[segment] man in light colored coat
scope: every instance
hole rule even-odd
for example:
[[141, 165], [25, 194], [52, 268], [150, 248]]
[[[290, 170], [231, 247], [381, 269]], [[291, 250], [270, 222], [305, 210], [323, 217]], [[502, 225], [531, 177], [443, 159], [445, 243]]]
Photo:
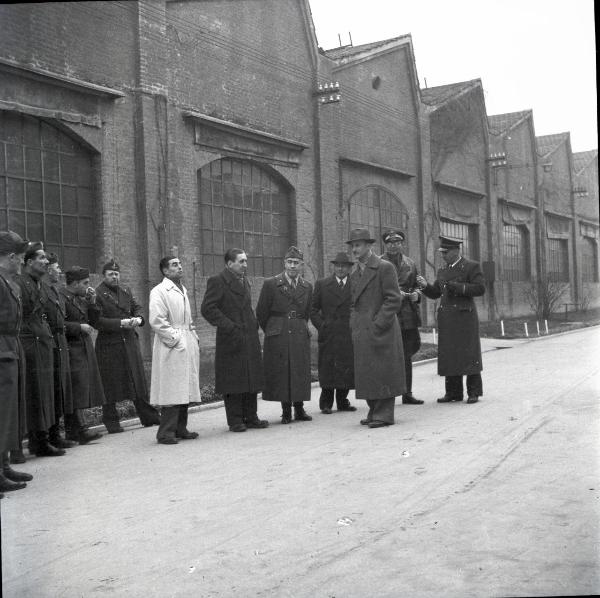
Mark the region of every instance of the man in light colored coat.
[[397, 315], [402, 303], [402, 299], [394, 266], [378, 257], [372, 251], [373, 239], [367, 229], [353, 229], [347, 242], [357, 262], [350, 279], [352, 293], [350, 319], [350, 325], [354, 350], [355, 392], [356, 399], [366, 400], [369, 407], [368, 416], [359, 423], [374, 429], [394, 424], [394, 413], [395, 397], [406, 392], [402, 337]]
[[182, 283], [183, 271], [180, 259], [171, 255], [163, 258], [160, 262], [160, 269], [164, 277], [163, 281], [151, 290], [149, 305], [149, 323], [155, 334], [153, 346], [150, 403], [161, 407], [160, 423], [157, 435], [157, 442], [163, 444], [176, 444], [181, 439], [185, 440], [198, 438], [198, 433], [187, 430], [188, 410], [189, 402], [200, 402], [199, 373], [199, 354], [198, 337], [194, 329], [187, 292]]

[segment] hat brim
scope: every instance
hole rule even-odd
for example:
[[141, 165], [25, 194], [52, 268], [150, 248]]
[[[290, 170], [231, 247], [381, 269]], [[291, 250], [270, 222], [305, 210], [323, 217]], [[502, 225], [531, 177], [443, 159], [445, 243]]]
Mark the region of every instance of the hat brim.
[[354, 262], [350, 261], [344, 261], [332, 260], [329, 262], [335, 265], [335, 264], [339, 264], [354, 265]]
[[346, 244], [350, 244], [356, 241], [363, 241], [371, 243], [375, 243], [376, 242], [375, 239], [369, 238], [355, 238], [357, 239], [353, 239], [346, 241]]

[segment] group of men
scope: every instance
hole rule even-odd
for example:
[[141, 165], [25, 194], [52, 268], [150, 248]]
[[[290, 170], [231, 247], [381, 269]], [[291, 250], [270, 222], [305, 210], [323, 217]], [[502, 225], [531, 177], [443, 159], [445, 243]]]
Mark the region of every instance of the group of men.
[[[479, 264], [460, 256], [461, 240], [441, 237], [440, 251], [446, 264], [431, 285], [418, 273], [415, 263], [404, 253], [405, 232], [391, 229], [382, 236], [387, 251], [379, 258], [373, 251], [374, 240], [367, 229], [353, 229], [347, 242], [353, 258], [341, 251], [332, 260], [334, 274], [312, 284], [302, 277], [303, 253], [293, 245], [285, 254], [282, 273], [265, 280], [254, 312], [247, 275], [248, 257], [244, 249], [230, 248], [225, 254], [223, 272], [209, 278], [201, 309], [202, 316], [216, 328], [215, 391], [223, 395], [227, 424], [232, 432], [266, 428], [270, 424], [257, 416], [257, 397], [282, 403], [282, 424], [313, 419], [303, 408], [311, 393], [310, 320], [318, 332], [318, 370], [321, 389], [320, 412], [331, 415], [334, 401], [338, 411], [357, 411], [347, 398], [350, 390], [370, 408], [361, 424], [373, 429], [393, 424], [395, 399], [400, 395], [404, 404], [423, 404], [412, 393], [412, 356], [420, 349], [420, 298], [441, 299], [437, 314], [439, 331], [438, 373], [446, 378], [446, 393], [437, 402], [463, 401], [462, 375], [467, 375], [467, 403], [475, 403], [482, 394], [481, 363], [477, 313], [473, 299], [486, 290]], [[123, 432], [115, 403], [131, 398], [143, 426], [158, 425], [157, 443], [170, 445], [199, 436], [187, 429], [188, 405], [201, 400], [199, 378], [199, 342], [183, 277], [183, 268], [178, 256], [166, 255], [158, 265], [164, 280], [150, 292], [149, 323], [154, 333], [150, 393], [147, 386], [136, 328], [146, 324], [141, 307], [128, 288], [120, 283], [120, 267], [113, 259], [102, 267], [103, 282], [95, 289], [90, 286], [89, 270], [75, 266], [65, 272], [66, 286], [58, 287], [61, 271], [57, 256], [45, 252], [42, 243], [29, 243], [12, 231], [1, 231], [0, 238], [0, 452], [2, 459], [0, 493], [23, 488], [32, 476], [12, 469], [11, 463], [25, 462], [21, 443], [27, 435], [30, 453], [40, 456], [62, 456], [68, 448], [97, 439], [101, 435], [88, 430], [83, 410], [102, 405], [102, 419], [109, 433]], [[59, 418], [64, 417], [65, 437], [60, 434]], [[261, 351], [259, 328], [264, 332], [264, 347]], [[95, 328], [98, 333], [95, 346], [91, 339]]]

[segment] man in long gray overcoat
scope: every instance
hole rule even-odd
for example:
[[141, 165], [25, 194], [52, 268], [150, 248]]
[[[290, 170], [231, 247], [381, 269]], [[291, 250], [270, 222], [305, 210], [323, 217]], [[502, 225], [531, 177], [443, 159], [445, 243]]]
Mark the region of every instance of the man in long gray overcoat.
[[468, 403], [476, 403], [482, 394], [482, 361], [477, 310], [473, 298], [484, 294], [485, 288], [483, 274], [479, 264], [460, 255], [461, 240], [440, 236], [440, 251], [446, 265], [437, 272], [437, 277], [433, 284], [429, 284], [422, 276], [418, 276], [417, 280], [425, 296], [434, 299], [441, 298], [437, 319], [439, 331], [438, 352], [438, 374], [445, 377], [445, 395], [438, 399], [438, 403], [459, 402], [463, 400], [463, 385], [462, 376], [466, 375]]
[[392, 264], [376, 256], [372, 251], [374, 240], [367, 229], [353, 229], [347, 242], [357, 262], [351, 278], [352, 301], [350, 319], [354, 352], [356, 398], [366, 400], [369, 407], [368, 416], [360, 422], [373, 429], [394, 424], [394, 411], [395, 397], [406, 392], [402, 337], [397, 315], [402, 303], [396, 271]]
[[202, 316], [212, 325], [217, 327], [215, 361], [215, 391], [223, 395], [228, 426], [232, 432], [244, 432], [248, 428], [268, 428], [268, 422], [257, 417], [257, 393], [261, 391], [263, 386], [263, 371], [257, 319], [252, 308], [250, 286], [246, 276], [248, 257], [242, 249], [234, 248], [227, 250], [224, 257], [226, 266], [222, 272], [209, 278], [201, 309]]
[[294, 419], [298, 421], [309, 421], [313, 418], [304, 411], [303, 402], [310, 400], [311, 388], [310, 363], [310, 333], [308, 327], [312, 295], [312, 285], [301, 277], [300, 273], [303, 263], [303, 254], [298, 248], [291, 246], [284, 256], [284, 272], [264, 281], [256, 311], [258, 321], [265, 334], [264, 345], [264, 365], [265, 385], [262, 396], [264, 400], [282, 402], [282, 423], [286, 424], [291, 423], [291, 412], [293, 404], [295, 412]]
[[332, 261], [334, 271], [332, 275], [316, 281], [314, 289], [311, 312], [311, 320], [318, 332], [318, 362], [319, 382], [322, 389], [319, 404], [322, 413], [331, 415], [334, 399], [334, 392], [338, 411], [356, 411], [356, 407], [352, 406], [347, 398], [350, 389], [354, 389], [354, 359], [351, 334], [349, 325], [351, 294], [349, 275], [353, 262], [346, 253], [340, 251]]

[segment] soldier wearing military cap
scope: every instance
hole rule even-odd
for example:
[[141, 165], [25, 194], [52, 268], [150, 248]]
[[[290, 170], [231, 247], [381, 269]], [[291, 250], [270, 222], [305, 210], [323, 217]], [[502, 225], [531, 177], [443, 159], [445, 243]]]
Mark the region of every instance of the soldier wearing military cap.
[[2, 463], [0, 474], [0, 499], [4, 492], [21, 489], [26, 486], [26, 482], [32, 479], [31, 475], [13, 470], [10, 466], [9, 451], [20, 451], [22, 438], [26, 430], [25, 414], [24, 373], [25, 359], [19, 338], [22, 313], [19, 287], [13, 278], [20, 273], [24, 254], [29, 243], [12, 231], [0, 231], [0, 352], [2, 356], [0, 363], [0, 455]]
[[403, 300], [398, 316], [401, 328], [404, 353], [404, 363], [406, 378], [406, 391], [402, 397], [403, 404], [423, 404], [422, 400], [415, 398], [412, 393], [412, 357], [419, 349], [421, 345], [419, 330], [421, 319], [419, 310], [420, 296], [416, 279], [418, 272], [415, 263], [403, 250], [406, 237], [403, 231], [393, 229], [385, 232], [382, 236], [386, 251], [380, 258], [393, 264], [397, 273], [400, 290]]
[[305, 412], [303, 402], [310, 400], [311, 387], [310, 364], [310, 335], [308, 327], [313, 286], [300, 275], [303, 264], [303, 254], [297, 247], [291, 246], [286, 253], [284, 259], [284, 272], [265, 280], [260, 295], [256, 311], [258, 321], [265, 334], [264, 343], [264, 374], [265, 382], [262, 396], [265, 400], [282, 402], [282, 423], [287, 424], [292, 422], [292, 405], [294, 408], [294, 419], [298, 421], [309, 421], [313, 418]]
[[142, 425], [146, 427], [160, 424], [159, 412], [148, 402], [149, 394], [139, 342], [137, 328], [145, 325], [142, 306], [138, 302], [129, 288], [121, 283], [119, 264], [113, 258], [102, 267], [103, 282], [96, 288], [97, 304], [102, 312], [95, 325], [98, 331], [95, 347], [97, 361], [102, 380], [106, 402], [104, 403], [102, 420], [109, 433], [123, 432], [116, 407], [118, 402], [132, 399]]
[[404, 393], [406, 389], [404, 368], [398, 366], [404, 362], [402, 339], [397, 314], [400, 309], [402, 301], [396, 272], [392, 264], [376, 256], [372, 250], [373, 239], [367, 229], [355, 229], [350, 232], [348, 243], [357, 262], [351, 277], [351, 287], [352, 293], [350, 319], [354, 352], [356, 398], [367, 402], [369, 409], [367, 416], [360, 423], [374, 429], [394, 424], [394, 413], [395, 397]]
[[84, 444], [100, 437], [100, 433], [88, 431], [83, 409], [104, 405], [105, 397], [91, 336], [100, 316], [100, 310], [96, 303], [97, 296], [94, 288], [90, 286], [90, 275], [88, 269], [74, 266], [65, 272], [66, 284], [60, 291], [65, 300], [65, 330], [69, 348], [69, 357], [71, 373], [71, 380], [74, 402], [74, 414], [65, 424], [67, 438]]
[[332, 261], [334, 273], [327, 277], [316, 281], [313, 296], [311, 310], [311, 320], [318, 332], [318, 360], [319, 382], [322, 389], [319, 404], [322, 413], [331, 414], [335, 395], [337, 411], [356, 411], [356, 407], [352, 406], [347, 398], [350, 389], [354, 389], [354, 357], [349, 323], [350, 313], [351, 293], [349, 274], [354, 262], [345, 252], [339, 252]]
[[54, 341], [45, 311], [48, 300], [47, 287], [42, 282], [42, 278], [47, 272], [48, 261], [42, 242], [36, 242], [29, 245], [25, 253], [23, 273], [16, 278], [20, 287], [23, 312], [23, 322], [20, 333], [20, 337], [26, 357], [26, 379], [27, 425], [29, 440], [29, 452], [38, 456], [61, 456], [65, 454], [64, 449], [56, 447], [49, 442], [49, 429], [55, 425], [54, 394]]
[[486, 290], [481, 266], [477, 262], [464, 258], [459, 251], [463, 240], [440, 235], [440, 252], [445, 263], [444, 267], [438, 270], [436, 280], [430, 285], [421, 275], [416, 278], [424, 295], [432, 299], [441, 298], [437, 319], [439, 331], [438, 352], [438, 374], [445, 377], [445, 395], [438, 399], [438, 403], [459, 402], [463, 400], [463, 385], [462, 376], [466, 375], [468, 403], [476, 403], [483, 393], [481, 376], [482, 364], [478, 317], [474, 297], [482, 296]]

